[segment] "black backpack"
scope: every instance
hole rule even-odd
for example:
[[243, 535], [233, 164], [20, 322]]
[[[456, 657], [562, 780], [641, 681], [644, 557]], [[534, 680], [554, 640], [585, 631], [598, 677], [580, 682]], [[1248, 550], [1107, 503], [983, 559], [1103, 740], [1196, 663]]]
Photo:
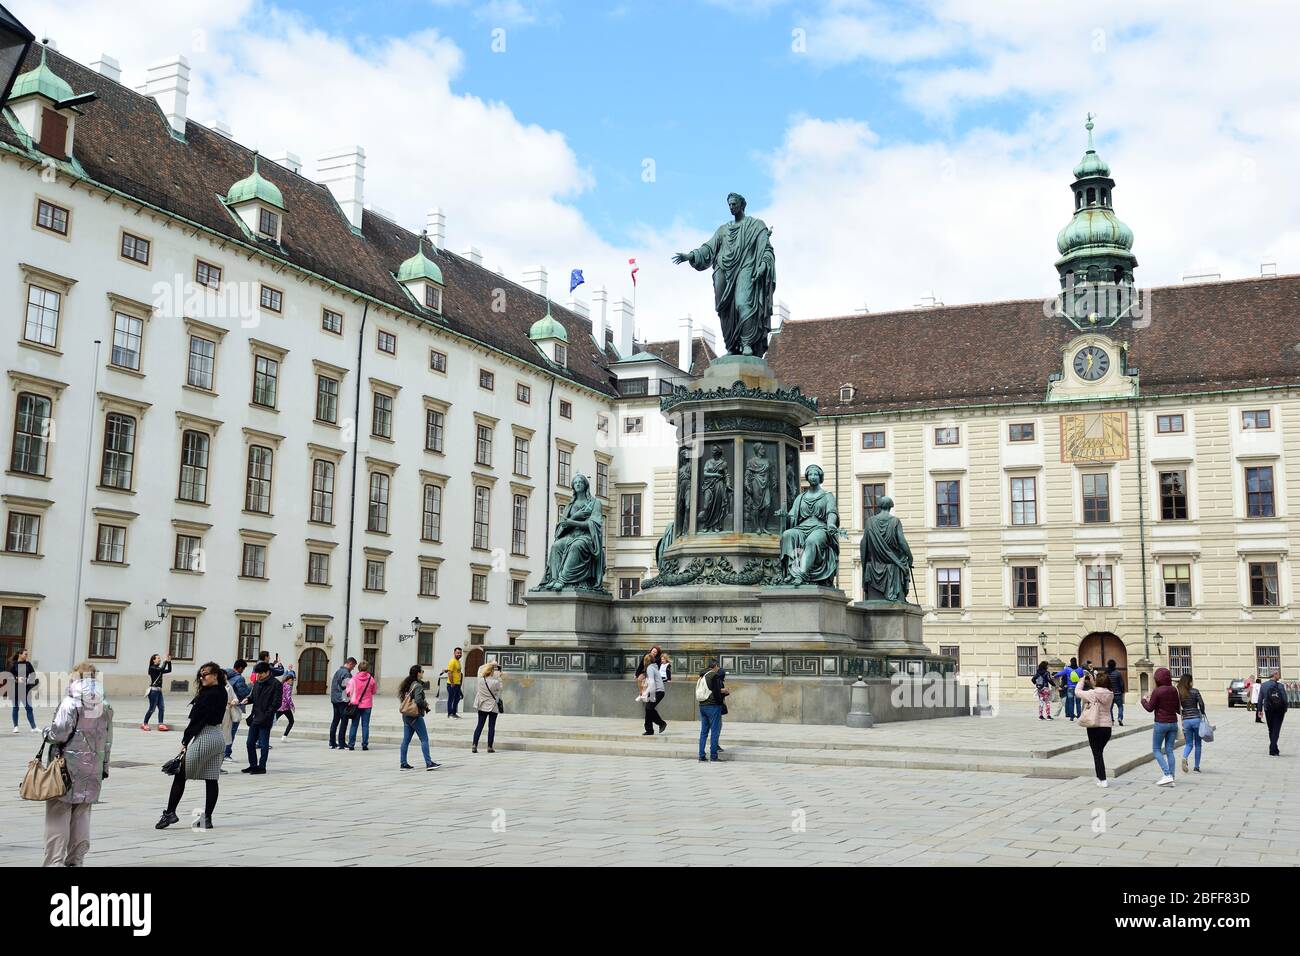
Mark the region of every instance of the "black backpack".
[[1264, 701], [1264, 709], [1267, 711], [1275, 711], [1287, 708], [1287, 702], [1285, 692], [1281, 685], [1275, 681], [1270, 681]]

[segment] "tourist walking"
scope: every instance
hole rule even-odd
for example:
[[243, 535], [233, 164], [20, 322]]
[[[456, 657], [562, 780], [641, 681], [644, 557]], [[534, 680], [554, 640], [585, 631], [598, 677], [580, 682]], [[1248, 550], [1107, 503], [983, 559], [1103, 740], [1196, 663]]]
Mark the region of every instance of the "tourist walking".
[[645, 669], [645, 698], [644, 735], [653, 736], [656, 724], [660, 734], [667, 729], [667, 722], [658, 714], [657, 707], [667, 693], [659, 654], [652, 652], [651, 659]]
[[1173, 786], [1175, 781], [1175, 769], [1174, 750], [1178, 729], [1178, 718], [1182, 707], [1178, 692], [1174, 687], [1169, 669], [1163, 667], [1156, 670], [1154, 675], [1155, 687], [1151, 695], [1140, 700], [1143, 708], [1149, 712], [1154, 712], [1153, 745], [1153, 754], [1164, 775], [1156, 783], [1161, 786]]
[[235, 661], [233, 667], [225, 671], [225, 681], [232, 691], [237, 702], [237, 706], [229, 711], [230, 727], [224, 752], [224, 759], [232, 759], [233, 744], [245, 711], [245, 706], [250, 698], [251, 688], [243, 673], [247, 666], [247, 661], [241, 658]]
[[443, 673], [447, 679], [448, 696], [447, 701], [447, 718], [461, 719], [458, 709], [463, 696], [463, 682], [462, 647], [456, 647]]
[[346, 696], [347, 686], [351, 680], [352, 672], [358, 661], [350, 656], [331, 678], [329, 696], [333, 711], [333, 716], [330, 728], [329, 749], [340, 749], [346, 747], [347, 715], [348, 700]]
[[150, 731], [149, 722], [156, 708], [159, 720], [158, 731], [164, 732], [170, 729], [165, 722], [164, 696], [162, 687], [163, 677], [172, 671], [172, 656], [169, 652], [164, 659], [156, 653], [150, 659], [147, 670], [149, 681], [147, 692], [148, 704], [146, 714], [140, 728], [144, 731]]
[[407, 762], [409, 744], [413, 736], [419, 736], [426, 771], [438, 769], [441, 765], [431, 760], [429, 745], [429, 741], [425, 716], [429, 711], [423, 680], [423, 670], [418, 664], [411, 666], [407, 676], [400, 685], [398, 695], [403, 722], [403, 735], [399, 756], [399, 766], [401, 770], [415, 769]]
[[362, 730], [362, 751], [368, 750], [368, 740], [370, 719], [376, 687], [376, 680], [370, 671], [368, 662], [364, 660], [358, 664], [358, 674], [353, 678], [349, 687], [349, 700], [357, 709], [356, 715], [352, 718], [348, 741], [348, 750], [355, 750], [358, 723]]
[[1078, 665], [1077, 658], [1072, 657], [1068, 666], [1055, 676], [1060, 683], [1063, 696], [1066, 715], [1072, 722], [1079, 714], [1079, 702], [1076, 697], [1075, 690], [1086, 671]]
[[249, 766], [240, 772], [254, 774], [265, 774], [270, 745], [270, 731], [282, 700], [282, 684], [270, 674], [270, 663], [260, 660], [253, 668], [254, 682], [251, 696], [252, 712], [247, 716], [246, 747]]
[[1109, 659], [1106, 666], [1106, 676], [1114, 698], [1111, 713], [1112, 720], [1115, 720], [1116, 710], [1118, 715], [1117, 723], [1121, 727], [1123, 726], [1124, 712], [1124, 700], [1125, 686], [1123, 676], [1114, 659]]
[[282, 740], [288, 738], [295, 721], [294, 714], [295, 706], [293, 698], [293, 689], [296, 678], [296, 674], [289, 672], [285, 676], [282, 682], [281, 701], [276, 717], [277, 723], [280, 716], [287, 717], [287, 724], [282, 735]]
[[1054, 684], [1046, 662], [1040, 661], [1036, 671], [1031, 680], [1035, 690], [1035, 696], [1037, 703], [1037, 714], [1039, 720], [1052, 719], [1052, 706], [1051, 697]]
[[1095, 673], [1085, 674], [1075, 692], [1083, 707], [1079, 717], [1079, 725], [1085, 728], [1094, 763], [1097, 785], [1102, 788], [1109, 788], [1103, 756], [1104, 750], [1112, 735], [1113, 727], [1111, 711], [1114, 695], [1110, 688], [1108, 673], [1099, 669]]
[[696, 696], [698, 701], [701, 722], [698, 760], [706, 761], [705, 750], [707, 739], [709, 746], [708, 761], [717, 761], [720, 750], [719, 743], [726, 696], [729, 692], [723, 685], [723, 677], [719, 669], [718, 660], [709, 660], [707, 669], [701, 674], [700, 679], [704, 687], [697, 686]]
[[23, 707], [32, 732], [40, 732], [37, 727], [29, 695], [33, 689], [39, 685], [39, 679], [34, 677], [35, 669], [29, 659], [29, 650], [23, 649], [8, 664], [6, 669], [13, 677], [13, 685], [10, 690], [13, 701], [13, 734], [19, 733], [19, 714], [20, 702]]
[[108, 778], [112, 736], [113, 711], [107, 702], [102, 684], [95, 676], [95, 666], [86, 660], [74, 668], [66, 695], [59, 704], [51, 725], [46, 732], [49, 740], [60, 747], [71, 784], [61, 797], [46, 801], [44, 867], [82, 866], [90, 845], [91, 809], [99, 798], [103, 780]]
[[1206, 715], [1204, 699], [1199, 690], [1193, 686], [1191, 672], [1186, 672], [1178, 679], [1177, 688], [1180, 700], [1180, 710], [1185, 741], [1181, 764], [1183, 773], [1189, 773], [1188, 758], [1194, 749], [1195, 757], [1192, 770], [1199, 773], [1202, 754], [1202, 739], [1200, 733], [1201, 727]]
[[200, 666], [196, 680], [198, 690], [191, 703], [188, 724], [183, 734], [179, 766], [173, 778], [167, 805], [155, 828], [164, 829], [180, 821], [176, 813], [188, 779], [202, 779], [206, 789], [204, 811], [197, 824], [200, 829], [213, 829], [212, 817], [219, 795], [219, 778], [225, 742], [230, 739], [224, 729], [228, 716], [227, 673], [213, 661]]
[[1252, 681], [1248, 681], [1248, 687], [1250, 695], [1251, 706], [1255, 713], [1255, 722], [1262, 722], [1262, 716], [1261, 695], [1264, 679], [1262, 675], [1256, 675]]
[[1269, 679], [1260, 689], [1260, 706], [1267, 722], [1269, 737], [1269, 756], [1279, 756], [1278, 739], [1282, 723], [1289, 706], [1287, 690], [1281, 682], [1280, 671], [1274, 670]]
[[501, 666], [497, 661], [491, 661], [482, 665], [477, 672], [478, 679], [474, 704], [478, 717], [472, 744], [472, 753], [478, 753], [478, 745], [485, 722], [488, 726], [487, 753], [495, 753], [494, 746], [495, 727], [498, 715], [501, 711], [501, 703], [500, 696], [502, 687]]

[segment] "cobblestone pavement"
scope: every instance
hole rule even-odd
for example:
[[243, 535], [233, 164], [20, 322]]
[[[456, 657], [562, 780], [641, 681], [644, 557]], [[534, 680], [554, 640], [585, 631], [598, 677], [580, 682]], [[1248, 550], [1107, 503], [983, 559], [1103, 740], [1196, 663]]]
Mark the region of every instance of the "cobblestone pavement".
[[[321, 740], [274, 737], [267, 776], [238, 774], [242, 762], [228, 762], [213, 831], [153, 830], [170, 783], [157, 769], [178, 747], [180, 733], [144, 733], [122, 721], [116, 728], [112, 773], [93, 818], [89, 865], [569, 865], [723, 864], [727, 865], [956, 864], [1052, 866], [1086, 864], [1293, 865], [1300, 863], [1300, 767], [1282, 734], [1282, 758], [1268, 758], [1265, 732], [1246, 711], [1218, 711], [1218, 740], [1205, 746], [1202, 774], [1179, 774], [1174, 789], [1154, 787], [1155, 764], [1142, 764], [1099, 790], [1089, 778], [1047, 779], [1006, 772], [830, 766], [733, 761], [711, 764], [608, 754], [467, 750], [472, 723], [430, 716], [437, 772], [398, 771], [395, 743], [376, 731], [370, 752], [330, 751]], [[1005, 717], [990, 721], [958, 718], [876, 728], [872, 739], [1010, 750], [1072, 742], [1082, 736], [1078, 728]], [[19, 800], [16, 790], [37, 737], [0, 733], [0, 777], [9, 781], [8, 796], [0, 800], [0, 866], [38, 865], [42, 855], [42, 808]], [[530, 728], [572, 733], [637, 732], [627, 721], [579, 721], [504, 715], [499, 725], [499, 744]], [[773, 737], [815, 746], [863, 739], [840, 728], [766, 728]], [[303, 730], [324, 715], [324, 704], [311, 700], [299, 712]], [[765, 730], [752, 724], [726, 726], [722, 744]], [[192, 785], [181, 806], [183, 819], [202, 804], [203, 786]], [[1149, 716], [1134, 719], [1144, 732], [1116, 743], [1133, 747], [1149, 739]], [[693, 738], [694, 729], [678, 723], [671, 731]], [[242, 727], [235, 754], [243, 755]]]

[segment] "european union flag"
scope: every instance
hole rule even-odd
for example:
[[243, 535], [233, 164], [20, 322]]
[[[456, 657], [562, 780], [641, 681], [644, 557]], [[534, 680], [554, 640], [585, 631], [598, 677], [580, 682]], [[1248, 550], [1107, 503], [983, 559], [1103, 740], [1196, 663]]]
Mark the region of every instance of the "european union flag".
[[584, 284], [585, 280], [581, 269], [574, 269], [571, 271], [570, 286], [570, 293], [572, 293], [578, 285]]

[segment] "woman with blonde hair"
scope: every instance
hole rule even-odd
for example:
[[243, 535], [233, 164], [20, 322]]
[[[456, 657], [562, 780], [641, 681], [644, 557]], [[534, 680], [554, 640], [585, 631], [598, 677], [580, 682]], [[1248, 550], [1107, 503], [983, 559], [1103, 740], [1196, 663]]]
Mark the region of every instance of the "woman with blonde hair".
[[478, 753], [478, 745], [485, 722], [488, 726], [488, 737], [487, 748], [489, 753], [495, 753], [494, 744], [495, 726], [498, 714], [502, 712], [500, 696], [502, 681], [500, 676], [501, 666], [498, 661], [488, 661], [480, 667], [477, 674], [478, 679], [474, 704], [478, 714], [477, 725], [473, 736], [472, 753]]
[[1200, 728], [1206, 716], [1204, 699], [1198, 689], [1192, 686], [1192, 675], [1185, 671], [1176, 684], [1181, 706], [1180, 712], [1185, 743], [1182, 759], [1182, 769], [1184, 773], [1189, 773], [1188, 758], [1194, 748], [1195, 756], [1193, 772], [1201, 772], [1200, 765], [1202, 754], [1202, 739], [1200, 735]]
[[96, 678], [96, 666], [84, 660], [73, 669], [66, 695], [60, 703], [50, 726], [45, 732], [46, 738], [60, 748], [72, 784], [63, 796], [46, 802], [44, 867], [82, 866], [90, 844], [90, 811], [99, 798], [103, 780], [107, 778], [111, 748], [113, 711], [106, 701], [103, 686]]

